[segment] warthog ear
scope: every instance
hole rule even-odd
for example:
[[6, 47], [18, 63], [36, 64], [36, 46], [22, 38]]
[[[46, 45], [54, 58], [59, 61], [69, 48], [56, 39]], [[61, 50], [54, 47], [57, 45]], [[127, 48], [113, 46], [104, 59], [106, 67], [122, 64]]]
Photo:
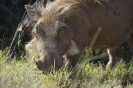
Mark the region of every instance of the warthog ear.
[[71, 44], [70, 44], [69, 48], [66, 53], [70, 55], [74, 55], [79, 53], [80, 52], [78, 47], [73, 40], [71, 40]]
[[40, 18], [38, 17], [41, 17], [41, 13], [38, 12], [40, 11], [36, 11], [38, 10], [32, 7], [34, 6], [29, 5], [25, 5], [25, 7], [29, 17], [33, 20], [36, 21]]

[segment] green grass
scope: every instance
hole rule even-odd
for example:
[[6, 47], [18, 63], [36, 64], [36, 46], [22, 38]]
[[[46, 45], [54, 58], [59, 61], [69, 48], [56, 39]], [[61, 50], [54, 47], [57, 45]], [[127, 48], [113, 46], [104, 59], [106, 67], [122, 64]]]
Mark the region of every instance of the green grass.
[[19, 61], [15, 59], [10, 63], [7, 63], [6, 61], [6, 57], [4, 54], [5, 52], [0, 51], [0, 88], [133, 88], [133, 62], [126, 64], [124, 62], [120, 61], [116, 66], [116, 67], [110, 70], [107, 70], [101, 66], [103, 65], [99, 63], [98, 65], [93, 64], [88, 61], [82, 62], [76, 66], [75, 70], [69, 72], [64, 68], [63, 67], [58, 71], [56, 71], [52, 70], [49, 74], [47, 73], [42, 74], [42, 72], [37, 69], [30, 56], [20, 57], [20, 59]]

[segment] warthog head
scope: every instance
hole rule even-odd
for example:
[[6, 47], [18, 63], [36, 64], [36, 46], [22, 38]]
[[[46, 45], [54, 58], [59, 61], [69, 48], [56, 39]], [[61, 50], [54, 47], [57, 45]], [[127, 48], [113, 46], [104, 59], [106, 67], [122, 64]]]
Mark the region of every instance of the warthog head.
[[[32, 33], [31, 32], [33, 28], [37, 21], [33, 20], [28, 17], [26, 18], [25, 19], [20, 26], [19, 25], [18, 31], [22, 32], [24, 35], [28, 35]], [[37, 0], [32, 6], [37, 9], [38, 5], [42, 4], [45, 8], [46, 4], [51, 2], [54, 0]], [[39, 11], [39, 8], [38, 9]]]
[[[64, 14], [69, 10], [70, 6], [67, 6], [63, 5], [59, 6], [53, 2], [53, 3], [48, 4], [45, 9], [40, 3], [40, 6], [37, 8], [41, 9], [39, 10], [30, 5], [26, 5], [25, 7], [27, 11], [28, 15], [32, 20], [37, 21], [37, 22], [34, 27], [33, 32], [34, 36], [36, 37], [37, 43], [37, 49], [39, 53], [40, 58], [39, 60], [35, 60], [35, 62], [39, 70], [45, 71], [49, 71], [53, 65], [55, 68], [59, 68], [62, 66], [63, 62], [63, 55], [66, 54], [77, 54], [79, 51], [77, 47], [76, 46], [75, 42], [72, 40], [74, 35], [74, 31], [71, 26], [71, 24], [69, 21], [71, 14]], [[72, 48], [75, 47], [77, 48]]]

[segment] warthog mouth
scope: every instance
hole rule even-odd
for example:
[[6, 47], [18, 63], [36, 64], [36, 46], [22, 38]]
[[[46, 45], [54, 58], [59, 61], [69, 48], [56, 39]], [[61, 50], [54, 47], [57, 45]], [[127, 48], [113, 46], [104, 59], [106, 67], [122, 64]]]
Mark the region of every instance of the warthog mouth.
[[49, 72], [53, 69], [57, 70], [61, 67], [62, 67], [64, 59], [65, 58], [58, 56], [60, 55], [55, 55], [55, 58], [53, 59], [37, 59], [33, 58], [33, 60], [37, 66], [38, 69], [42, 71]]

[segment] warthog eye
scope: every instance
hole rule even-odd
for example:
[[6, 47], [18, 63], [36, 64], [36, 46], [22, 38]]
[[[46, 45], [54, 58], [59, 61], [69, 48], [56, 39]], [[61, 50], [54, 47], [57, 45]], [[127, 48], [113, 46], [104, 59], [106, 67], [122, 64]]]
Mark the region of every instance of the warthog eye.
[[65, 23], [58, 21], [57, 24], [56, 29], [57, 27], [58, 34], [63, 34], [67, 32], [67, 25]]
[[40, 29], [38, 25], [36, 28], [36, 33], [39, 33], [40, 31]]
[[34, 35], [37, 37], [45, 37], [45, 32], [40, 24], [38, 25], [36, 25], [33, 31]]
[[64, 26], [60, 27], [60, 30], [65, 31], [66, 27], [67, 26]]
[[67, 33], [67, 31], [66, 26], [63, 26], [59, 28], [58, 31], [59, 36], [60, 35], [65, 35], [63, 34]]
[[42, 33], [43, 31], [41, 26], [39, 25], [37, 25], [35, 29], [35, 32], [38, 34]]
[[60, 31], [65, 32], [67, 32], [67, 26], [62, 26], [60, 29]]

